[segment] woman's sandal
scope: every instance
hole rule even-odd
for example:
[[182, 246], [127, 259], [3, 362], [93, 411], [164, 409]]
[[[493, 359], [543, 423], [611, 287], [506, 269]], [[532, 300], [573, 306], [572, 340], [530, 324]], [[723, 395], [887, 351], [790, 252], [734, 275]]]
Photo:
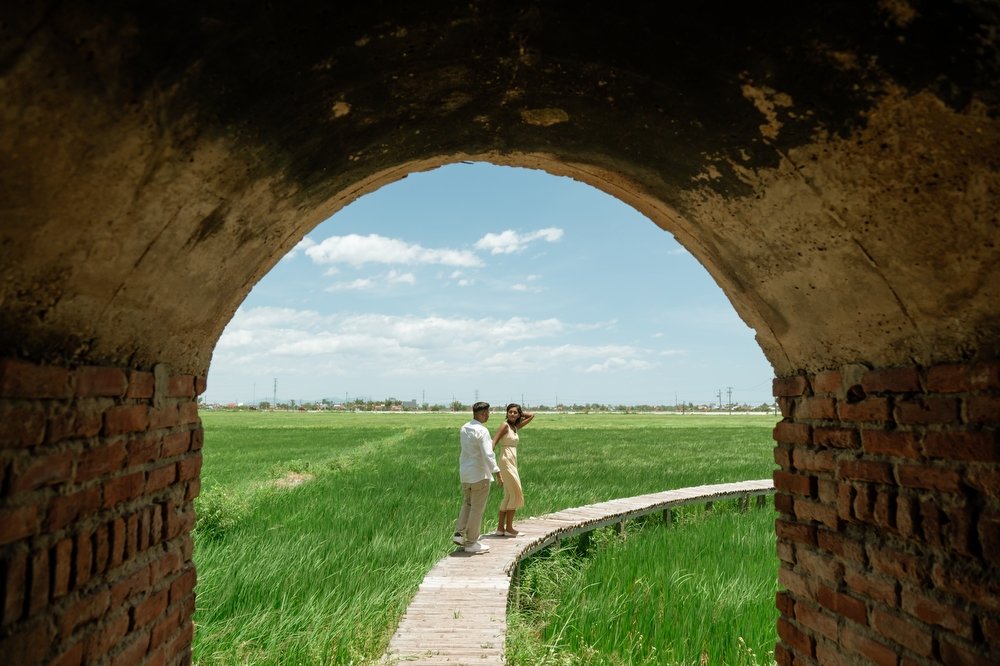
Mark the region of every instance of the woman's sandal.
[[507, 532], [504, 531], [506, 530], [496, 530], [493, 534], [493, 536], [498, 536], [500, 537], [507, 536]]

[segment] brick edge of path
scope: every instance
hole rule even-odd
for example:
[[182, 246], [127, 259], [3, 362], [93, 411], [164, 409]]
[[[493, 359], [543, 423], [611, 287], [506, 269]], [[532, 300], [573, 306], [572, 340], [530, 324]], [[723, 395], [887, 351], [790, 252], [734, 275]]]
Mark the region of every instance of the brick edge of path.
[[521, 560], [562, 539], [648, 514], [688, 504], [703, 503], [770, 494], [773, 490], [773, 480], [768, 479], [682, 488], [581, 506], [519, 521], [520, 534], [516, 538], [485, 535], [482, 540], [492, 548], [487, 554], [469, 555], [459, 548], [442, 559], [427, 574], [401, 620], [381, 663], [388, 665], [436, 666], [441, 664], [479, 666], [503, 664], [508, 596], [512, 574]]

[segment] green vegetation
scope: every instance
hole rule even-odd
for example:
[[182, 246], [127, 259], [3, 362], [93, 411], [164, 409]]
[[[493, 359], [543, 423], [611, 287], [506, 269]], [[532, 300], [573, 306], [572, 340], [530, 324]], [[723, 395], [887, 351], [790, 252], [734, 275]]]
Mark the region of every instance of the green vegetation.
[[[195, 557], [199, 572], [195, 657], [198, 664], [359, 664], [377, 661], [424, 574], [453, 548], [449, 538], [458, 507], [457, 429], [468, 417], [464, 414], [401, 414], [203, 412], [206, 435]], [[524, 434], [521, 469], [528, 505], [519, 518], [609, 499], [687, 486], [769, 477], [773, 468], [771, 431], [775, 420], [769, 416], [540, 415]], [[596, 550], [586, 569], [622, 556], [657, 533], [641, 531], [621, 544]], [[774, 546], [751, 546], [747, 552], [760, 554], [767, 588], [762, 604], [773, 606]], [[670, 577], [651, 566], [656, 557], [640, 550], [632, 567], [645, 568], [644, 581]], [[594, 649], [614, 654], [616, 650], [581, 634], [579, 660]], [[551, 632], [525, 624], [524, 634], [552, 644]], [[664, 531], [672, 542], [688, 542], [688, 525]], [[739, 544], [723, 549], [739, 562], [747, 562]], [[486, 524], [494, 518], [500, 494], [492, 493]], [[743, 527], [773, 539], [771, 524], [762, 529]], [[566, 655], [577, 649], [561, 643], [556, 651]], [[642, 629], [646, 643], [662, 640]], [[747, 515], [770, 515], [760, 509]]]
[[777, 611], [773, 600], [777, 590], [773, 504], [738, 514], [734, 501], [705, 512], [703, 507], [686, 507], [675, 513], [678, 522], [666, 528], [658, 516], [630, 523], [621, 537], [615, 527], [579, 537], [524, 562], [508, 622], [508, 664], [530, 666], [545, 664], [730, 664], [744, 666], [773, 663]]

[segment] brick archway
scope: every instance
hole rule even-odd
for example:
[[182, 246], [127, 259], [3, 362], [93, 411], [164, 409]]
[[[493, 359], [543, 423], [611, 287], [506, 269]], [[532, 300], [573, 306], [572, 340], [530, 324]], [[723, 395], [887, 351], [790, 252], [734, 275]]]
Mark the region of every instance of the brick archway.
[[196, 406], [217, 337], [252, 285], [314, 225], [356, 197], [413, 171], [467, 158], [539, 168], [589, 182], [631, 204], [678, 237], [718, 281], [774, 366], [785, 420], [775, 430], [781, 571], [778, 662], [991, 663], [1000, 659], [1000, 579], [992, 553], [1000, 543], [1000, 234], [996, 217], [1000, 142], [995, 4], [826, 3], [822, 8], [733, 7], [715, 2], [677, 11], [490, 2], [329, 6], [304, 2], [231, 10], [184, 2], [138, 8], [46, 5], [0, 10], [0, 208], [0, 434], [0, 595], [0, 649], [22, 663], [182, 663], [189, 660], [194, 582], [190, 537], [203, 441]]

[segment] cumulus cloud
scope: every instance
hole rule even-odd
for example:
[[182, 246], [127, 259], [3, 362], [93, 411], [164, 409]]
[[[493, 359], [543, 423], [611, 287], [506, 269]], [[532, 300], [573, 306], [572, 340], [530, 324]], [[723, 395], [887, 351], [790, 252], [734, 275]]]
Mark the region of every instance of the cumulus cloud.
[[401, 316], [371, 313], [343, 315], [321, 315], [314, 311], [267, 307], [239, 309], [216, 346], [215, 363], [267, 372], [266, 368], [283, 368], [284, 372], [308, 374], [309, 369], [340, 372], [377, 372], [389, 375], [433, 374], [438, 376], [468, 372], [472, 358], [477, 373], [539, 372], [570, 368], [584, 375], [645, 371], [657, 366], [656, 359], [685, 353], [677, 350], [656, 351], [631, 345], [562, 343], [558, 340], [595, 328], [594, 323], [569, 324], [558, 319], [492, 318]]
[[484, 265], [482, 261], [474, 252], [466, 250], [424, 248], [420, 245], [393, 238], [389, 238], [375, 234], [364, 236], [356, 234], [343, 236], [332, 236], [305, 249], [305, 254], [317, 264], [328, 264], [345, 263], [356, 267], [370, 263], [417, 265], [439, 264], [448, 266], [477, 267]]
[[358, 278], [348, 282], [336, 283], [326, 288], [325, 291], [329, 292], [348, 291], [357, 291], [370, 289], [377, 285], [375, 281], [369, 278]]
[[[551, 376], [572, 377], [573, 387], [580, 392], [598, 390], [612, 375], [627, 376], [634, 384], [667, 359], [657, 351], [633, 345], [580, 342], [580, 337], [608, 323], [568, 322], [553, 318], [390, 315], [378, 313], [351, 313], [321, 314], [312, 310], [268, 307], [239, 309], [215, 347], [212, 365], [221, 376], [259, 379], [273, 377], [296, 378], [286, 386], [312, 386], [298, 395], [315, 398], [332, 395], [350, 385], [352, 392], [366, 387], [405, 386], [411, 391], [435, 385], [494, 391], [512, 376], [518, 386], [531, 386], [533, 392], [541, 392]], [[434, 399], [441, 401], [449, 396], [437, 394]], [[393, 392], [399, 389], [373, 388]], [[252, 382], [243, 389], [251, 391]]]
[[459, 287], [467, 287], [471, 286], [476, 282], [473, 278], [465, 276], [464, 272], [460, 270], [454, 270], [446, 277], [455, 285]]
[[653, 365], [645, 360], [633, 358], [611, 357], [585, 367], [583, 371], [587, 373], [606, 373], [620, 371], [632, 371], [649, 369]]
[[411, 272], [401, 272], [394, 269], [383, 275], [369, 278], [359, 278], [345, 282], [334, 283], [324, 290], [328, 292], [361, 291], [374, 289], [380, 286], [391, 285], [412, 285], [416, 283], [416, 276]]
[[508, 254], [520, 252], [536, 241], [556, 242], [561, 239], [564, 233], [562, 229], [552, 227], [526, 233], [520, 233], [509, 229], [499, 233], [488, 233], [475, 243], [476, 249], [487, 251], [494, 255], [501, 254]]
[[321, 315], [315, 311], [289, 308], [259, 307], [239, 309], [227, 328], [220, 343], [247, 333], [265, 331], [296, 331], [304, 333], [339, 333], [347, 335], [390, 337], [409, 344], [449, 345], [456, 339], [475, 338], [487, 340], [490, 345], [505, 339], [516, 340], [557, 336], [576, 328], [568, 325], [555, 318], [531, 320], [520, 317], [512, 317], [507, 319], [377, 314], [373, 313]]
[[[484, 357], [479, 363], [483, 370], [527, 373], [546, 370], [547, 368], [558, 369], [572, 368], [578, 372], [585, 374], [623, 370], [646, 370], [657, 366], [647, 358], [651, 355], [649, 350], [628, 345], [619, 345], [597, 344], [591, 345], [579, 344], [536, 345], [518, 348], [516, 355], [506, 352], [496, 352]], [[577, 330], [583, 327], [565, 327]]]
[[282, 259], [282, 261], [292, 259], [300, 253], [305, 251], [314, 246], [315, 242], [308, 237], [305, 237], [295, 245]]
[[[320, 315], [314, 311], [285, 308], [240, 308], [224, 332], [216, 347], [216, 357], [235, 364], [255, 362], [268, 358], [275, 362], [282, 357], [301, 357], [346, 354], [345, 362], [362, 366], [369, 361], [381, 366], [387, 358], [407, 359], [417, 357], [434, 359], [440, 368], [468, 368], [470, 358], [479, 357], [485, 367], [501, 367], [511, 355], [496, 350], [560, 337], [578, 331], [580, 326], [567, 324], [555, 318], [535, 319], [512, 317], [506, 319], [432, 316], [401, 316], [371, 313], [342, 315]], [[535, 363], [555, 363], [606, 356], [613, 352], [622, 353], [618, 347], [577, 347], [558, 345], [525, 347]]]
[[415, 284], [416, 278], [412, 272], [402, 273], [394, 269], [385, 276], [386, 281], [391, 284]]
[[258, 307], [254, 308], [239, 308], [227, 328], [226, 332], [265, 330], [284, 327], [300, 329], [308, 329], [314, 327], [318, 322], [322, 321], [324, 317], [314, 310], [301, 310], [290, 308], [268, 307]]

